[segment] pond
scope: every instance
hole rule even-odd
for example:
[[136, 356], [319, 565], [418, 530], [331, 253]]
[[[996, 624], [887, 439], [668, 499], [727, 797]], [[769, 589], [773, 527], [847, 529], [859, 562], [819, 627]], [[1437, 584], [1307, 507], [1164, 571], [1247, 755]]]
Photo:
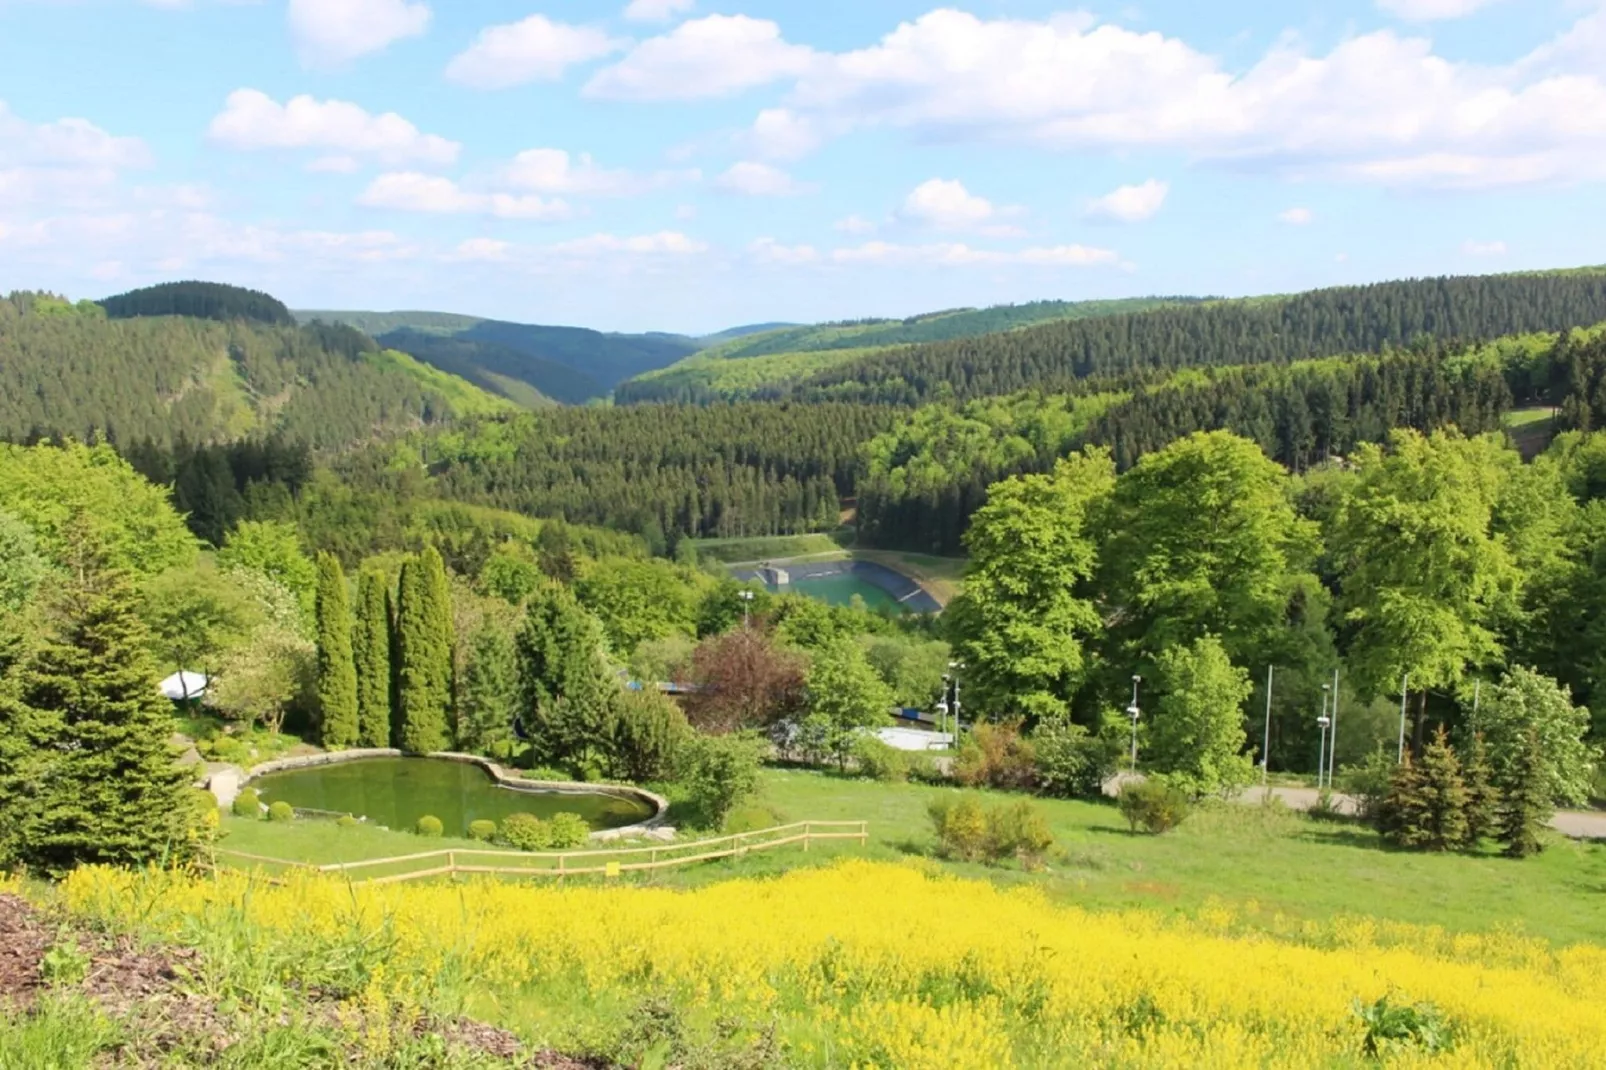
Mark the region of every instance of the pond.
[[794, 580], [788, 587], [792, 591], [832, 605], [845, 606], [851, 604], [855, 596], [861, 598], [866, 607], [871, 610], [885, 609], [902, 614], [906, 608], [887, 590], [856, 575], [849, 573]]
[[791, 591], [834, 605], [848, 605], [858, 596], [870, 610], [885, 610], [897, 614], [908, 612], [933, 613], [941, 611], [941, 604], [910, 577], [877, 562], [850, 559], [819, 562], [785, 562], [772, 566], [734, 568], [733, 573], [739, 580], [760, 582], [773, 591]]
[[266, 803], [284, 801], [297, 808], [358, 816], [392, 829], [409, 830], [426, 814], [440, 818], [448, 836], [465, 836], [472, 820], [500, 822], [513, 813], [527, 813], [545, 819], [563, 811], [580, 815], [594, 829], [617, 828], [649, 819], [654, 811], [648, 802], [599, 793], [522, 792], [498, 785], [484, 769], [472, 763], [428, 758], [372, 758], [272, 773], [250, 782]]

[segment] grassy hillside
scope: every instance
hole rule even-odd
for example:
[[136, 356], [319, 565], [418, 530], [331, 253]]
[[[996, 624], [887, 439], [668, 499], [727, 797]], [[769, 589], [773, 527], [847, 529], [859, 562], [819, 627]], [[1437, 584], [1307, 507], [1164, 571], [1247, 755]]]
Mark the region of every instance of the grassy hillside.
[[699, 403], [776, 395], [813, 376], [868, 358], [894, 353], [906, 346], [1013, 331], [1044, 323], [1124, 314], [1198, 303], [1197, 298], [1138, 298], [1121, 300], [1074, 302], [1048, 301], [983, 309], [948, 310], [899, 320], [873, 320], [782, 328], [755, 333], [735, 334], [728, 332], [723, 341], [668, 367], [641, 375], [616, 389], [616, 400], [625, 403], [676, 401]]
[[[210, 288], [205, 308], [218, 318], [130, 314], [140, 307], [173, 308], [168, 291], [113, 302], [120, 319], [93, 303], [71, 304], [48, 295], [16, 294], [0, 301], [0, 436], [18, 438], [39, 434], [85, 438], [106, 434], [119, 442], [220, 442], [277, 430], [319, 449], [339, 449], [381, 433], [444, 421], [454, 416], [505, 411], [514, 406], [471, 383], [382, 348], [369, 337], [349, 327], [324, 325], [301, 327], [256, 321], [229, 313], [227, 288]], [[265, 299], [241, 290], [242, 303]]]

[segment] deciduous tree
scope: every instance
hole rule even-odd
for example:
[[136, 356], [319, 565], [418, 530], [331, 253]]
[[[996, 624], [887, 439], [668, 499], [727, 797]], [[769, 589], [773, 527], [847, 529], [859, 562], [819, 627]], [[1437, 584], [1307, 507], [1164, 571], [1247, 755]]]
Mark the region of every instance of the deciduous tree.
[[1196, 794], [1227, 793], [1250, 782], [1253, 776], [1251, 760], [1243, 753], [1246, 741], [1242, 706], [1253, 689], [1247, 672], [1233, 664], [1220, 640], [1209, 634], [1184, 647], [1176, 647], [1162, 653], [1157, 662], [1157, 684], [1161, 694], [1148, 731], [1147, 764], [1179, 785], [1185, 785]]

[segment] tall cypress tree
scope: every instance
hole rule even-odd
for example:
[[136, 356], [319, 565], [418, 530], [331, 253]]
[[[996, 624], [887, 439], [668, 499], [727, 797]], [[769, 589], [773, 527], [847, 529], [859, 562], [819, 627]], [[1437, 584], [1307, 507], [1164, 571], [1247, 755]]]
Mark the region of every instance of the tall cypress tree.
[[392, 687], [391, 628], [388, 581], [381, 572], [366, 568], [360, 575], [355, 627], [352, 644], [357, 687], [358, 741], [363, 747], [382, 748], [391, 745]]
[[452, 628], [450, 598], [442, 559], [436, 550], [427, 547], [419, 556], [408, 561], [402, 568], [397, 616], [397, 733], [399, 748], [412, 753], [429, 753], [447, 749], [451, 743], [448, 715], [451, 696], [452, 656]]
[[318, 694], [321, 713], [321, 737], [324, 747], [332, 750], [353, 747], [359, 740], [358, 684], [352, 642], [353, 629], [345, 576], [338, 559], [330, 553], [319, 555], [316, 609], [318, 656]]
[[44, 765], [31, 805], [20, 815], [16, 858], [49, 873], [60, 873], [80, 864], [138, 865], [184, 857], [191, 850], [190, 823], [194, 810], [187, 797], [188, 775], [177, 766], [170, 738], [176, 728], [170, 703], [160, 694], [134, 587], [123, 574], [105, 571], [69, 591], [59, 617], [21, 669], [18, 682], [19, 703], [27, 709], [29, 741]]

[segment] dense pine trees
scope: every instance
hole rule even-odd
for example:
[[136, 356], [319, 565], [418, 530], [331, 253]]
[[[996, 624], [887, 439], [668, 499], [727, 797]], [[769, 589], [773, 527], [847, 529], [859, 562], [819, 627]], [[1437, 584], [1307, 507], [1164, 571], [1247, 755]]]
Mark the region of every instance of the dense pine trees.
[[433, 546], [405, 563], [401, 572], [396, 619], [396, 664], [395, 745], [410, 753], [425, 754], [446, 750], [452, 745], [451, 723], [453, 623], [444, 563]]
[[224, 321], [245, 320], [281, 326], [293, 326], [296, 321], [285, 305], [268, 294], [223, 284], [189, 281], [162, 284], [107, 298], [98, 303], [110, 318], [121, 319], [140, 317], [177, 316]]
[[345, 576], [338, 560], [331, 554], [321, 554], [318, 560], [318, 581], [316, 593], [316, 612], [318, 659], [318, 696], [320, 711], [320, 734], [323, 747], [333, 750], [354, 747], [360, 738], [358, 682], [353, 653], [353, 626]]

